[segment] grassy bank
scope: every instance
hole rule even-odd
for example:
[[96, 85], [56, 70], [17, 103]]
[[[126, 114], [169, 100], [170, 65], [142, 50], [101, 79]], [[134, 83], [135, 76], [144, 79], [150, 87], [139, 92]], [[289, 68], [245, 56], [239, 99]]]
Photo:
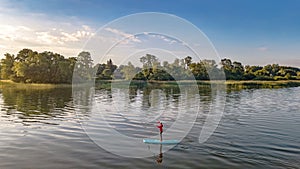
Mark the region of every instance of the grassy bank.
[[296, 87], [300, 86], [300, 81], [298, 80], [284, 80], [282, 81], [226, 81], [226, 84], [227, 88], [239, 88], [243, 89], [248, 88], [274, 88], [291, 87]]
[[[296, 87], [300, 86], [300, 82], [299, 80], [295, 80], [273, 81], [256, 81], [252, 80], [250, 81], [196, 81], [197, 85], [200, 86], [207, 86], [221, 84], [226, 84], [227, 89], [240, 89], [259, 88], [273, 88], [292, 87]], [[184, 85], [188, 85], [195, 84], [195, 81], [188, 80], [180, 81], [147, 81], [149, 82], [143, 81], [135, 81], [115, 80], [113, 81], [107, 80], [103, 81], [98, 81], [96, 86], [100, 88], [106, 88], [111, 86], [111, 82], [113, 82], [114, 87], [125, 87], [129, 85], [134, 86], [157, 86], [164, 87], [171, 86]]]
[[[218, 80], [211, 81], [207, 81], [197, 80], [197, 84], [201, 85], [202, 84], [206, 85], [215, 84], [224, 84], [224, 81], [226, 85], [257, 85], [255, 84], [262, 85], [266, 84], [271, 85], [295, 85], [299, 86], [300, 84], [300, 80], [290, 80], [272, 81], [252, 80], [237, 81], [237, 80], [218, 81]], [[109, 83], [113, 82], [117, 84], [118, 83], [123, 84], [121, 83], [125, 84], [129, 83], [134, 84], [146, 83], [153, 84], [193, 84], [196, 82], [192, 80], [171, 81], [155, 81], [153, 80], [149, 81], [131, 80], [133, 81], [123, 80], [102, 80], [97, 82], [98, 83]]]
[[48, 84], [32, 83], [17, 83], [10, 80], [0, 80], [0, 87], [6, 86], [7, 87], [23, 88], [40, 89], [58, 88], [65, 88], [73, 86], [70, 84]]
[[[198, 86], [206, 86], [214, 84], [223, 84], [225, 83], [227, 88], [229, 89], [262, 88], [273, 88], [292, 87], [296, 87], [300, 86], [300, 80], [294, 80], [272, 81], [256, 81], [250, 80], [252, 81], [196, 81]], [[165, 87], [167, 86], [182, 85], [186, 85], [195, 84], [195, 81], [190, 80], [176, 81], [140, 81], [114, 80], [104, 80], [100, 81], [97, 81], [96, 84], [97, 88], [110, 88], [113, 82], [114, 87], [127, 87], [128, 85], [135, 86], [145, 86], [145, 85], [149, 86], [149, 85]], [[0, 80], [0, 85], [10, 86], [18, 88], [35, 88], [39, 89], [46, 88], [44, 89], [51, 88], [57, 88], [70, 87], [73, 85], [71, 84], [46, 84], [24, 83], [16, 83], [9, 80]]]

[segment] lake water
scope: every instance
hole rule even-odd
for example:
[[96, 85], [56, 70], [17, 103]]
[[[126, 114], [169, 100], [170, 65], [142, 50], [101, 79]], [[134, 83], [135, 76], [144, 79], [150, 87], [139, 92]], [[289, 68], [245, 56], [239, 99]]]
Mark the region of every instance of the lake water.
[[[199, 136], [212, 100], [221, 93], [212, 93], [209, 86], [200, 87], [200, 98], [190, 97], [190, 103], [199, 103], [201, 112], [189, 133], [183, 139], [180, 144], [173, 147], [168, 151], [164, 152], [168, 147], [157, 145], [147, 145], [143, 147], [128, 147], [135, 151], [139, 148], [152, 152], [152, 156], [144, 158], [130, 158], [113, 154], [96, 144], [89, 136], [105, 139], [109, 142], [116, 142], [107, 136], [100, 137], [106, 130], [103, 123], [97, 120], [98, 116], [88, 106], [78, 111], [78, 107], [75, 106], [71, 88], [52, 88], [1, 86], [0, 95], [0, 168], [103, 168], [107, 169], [126, 168], [251, 168], [300, 168], [300, 87], [275, 89], [260, 89], [226, 90], [226, 103], [223, 115], [216, 130], [206, 142], [199, 143]], [[122, 95], [122, 89], [117, 90], [97, 89], [93, 96], [104, 106], [99, 109], [104, 112], [106, 121], [115, 130], [129, 137], [140, 139], [147, 137], [154, 137], [158, 134], [154, 125], [158, 117], [163, 121], [167, 130], [176, 119], [176, 112], [181, 109], [185, 109], [187, 105], [180, 104], [181, 99], [193, 94], [191, 94], [183, 89], [179, 90], [175, 87], [166, 87], [154, 88], [150, 86], [131, 88], [129, 94], [129, 100], [122, 100], [123, 97], [115, 97]], [[127, 111], [120, 113], [122, 109], [114, 110], [108, 106], [119, 104], [121, 108], [123, 102], [127, 102], [125, 106]], [[138, 112], [159, 112], [164, 109], [164, 114], [140, 113]], [[86, 119], [90, 120], [89, 124], [84, 124]], [[159, 156], [160, 147], [164, 153]]]

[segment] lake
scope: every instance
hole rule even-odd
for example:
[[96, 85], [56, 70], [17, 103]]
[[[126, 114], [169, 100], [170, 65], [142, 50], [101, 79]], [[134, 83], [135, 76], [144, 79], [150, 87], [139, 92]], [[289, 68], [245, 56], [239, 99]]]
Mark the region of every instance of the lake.
[[[123, 88], [110, 90], [105, 88], [97, 88], [94, 92], [84, 91], [78, 95], [85, 95], [88, 99], [91, 95], [100, 105], [96, 109], [90, 106], [87, 99], [81, 100], [81, 108], [76, 105], [80, 100], [76, 100], [71, 87], [40, 88], [36, 87], [19, 87], [8, 85], [2, 85], [0, 89], [0, 168], [103, 168], [107, 169], [126, 168], [258, 168], [300, 168], [300, 96], [300, 87], [272, 89], [257, 89], [227, 90], [223, 93], [212, 91], [210, 86], [199, 86], [199, 97], [193, 93], [189, 92], [189, 87], [179, 89], [178, 86], [132, 86], [127, 94]], [[123, 149], [126, 144], [121, 141], [111, 139], [106, 125], [128, 137], [138, 140], [149, 137], [156, 137], [158, 132], [155, 124], [157, 120], [162, 120], [168, 138], [168, 130], [177, 119], [177, 111], [188, 109], [194, 110], [199, 108], [200, 112], [196, 117], [191, 129], [178, 145], [172, 147], [156, 145], [150, 145], [125, 147], [138, 153], [143, 151], [152, 153], [150, 157], [140, 158], [132, 158], [113, 154], [99, 143], [112, 143], [117, 150]], [[199, 136], [213, 100], [220, 95], [225, 96], [226, 102], [222, 118], [213, 134], [203, 143], [199, 143]], [[100, 115], [104, 115], [106, 124], [101, 120]]]

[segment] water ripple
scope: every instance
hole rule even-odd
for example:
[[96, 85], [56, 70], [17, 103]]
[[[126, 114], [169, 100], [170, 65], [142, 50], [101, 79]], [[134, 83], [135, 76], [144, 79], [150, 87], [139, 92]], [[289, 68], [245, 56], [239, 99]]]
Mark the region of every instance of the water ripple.
[[[111, 154], [95, 144], [86, 134], [81, 125], [82, 120], [93, 117], [88, 105], [82, 107], [82, 114], [75, 112], [79, 109], [74, 107], [70, 89], [66, 89], [55, 91], [50, 90], [42, 91], [16, 91], [12, 89], [2, 89], [0, 96], [0, 168], [124, 168], [261, 168], [299, 168], [300, 150], [300, 109], [299, 98], [300, 88], [284, 88], [282, 89], [250, 89], [238, 91], [232, 91], [227, 94], [226, 105], [224, 115], [214, 134], [203, 144], [198, 144], [198, 137], [207, 116], [212, 99], [211, 93], [207, 92], [201, 93], [201, 107], [203, 111], [199, 114], [194, 126], [190, 132], [179, 145], [175, 146], [172, 150], [163, 154], [163, 163], [158, 165], [156, 161], [159, 152], [154, 153], [152, 158], [134, 159], [121, 157]], [[107, 107], [103, 107], [105, 117], [111, 126], [120, 132], [132, 137], [141, 138], [157, 135], [157, 130], [154, 125], [156, 116], [150, 114], [151, 106], [147, 103], [151, 97], [144, 98], [145, 93], [141, 91], [134, 95], [124, 109], [128, 109], [132, 111], [111, 111], [112, 91], [101, 90], [96, 92], [96, 100], [105, 102]], [[176, 120], [176, 111], [180, 109], [182, 105], [178, 104], [179, 93], [172, 93], [165, 97], [163, 93], [160, 98], [161, 107], [152, 111], [170, 110], [160, 114], [167, 128]], [[99, 132], [107, 130], [103, 124], [99, 124], [95, 118], [93, 122], [89, 124], [92, 132]], [[154, 118], [147, 121], [140, 121], [141, 118]], [[155, 150], [155, 145], [147, 148]], [[140, 114], [144, 112], [149, 114]]]

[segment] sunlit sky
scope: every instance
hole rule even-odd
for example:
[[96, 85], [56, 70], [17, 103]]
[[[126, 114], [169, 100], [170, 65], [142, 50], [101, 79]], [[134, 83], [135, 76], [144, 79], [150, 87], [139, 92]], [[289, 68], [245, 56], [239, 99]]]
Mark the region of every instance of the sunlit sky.
[[[2, 59], [4, 53], [8, 53], [17, 54], [18, 51], [24, 48], [29, 48], [41, 52], [46, 50], [56, 52], [67, 56], [76, 56], [83, 48], [89, 38], [95, 34], [96, 30], [108, 23], [118, 18], [131, 14], [143, 12], [159, 12], [172, 14], [182, 18], [190, 22], [199, 28], [210, 40], [222, 58], [226, 57], [242, 62], [243, 64], [260, 65], [264, 65], [270, 63], [278, 63], [284, 65], [300, 66], [300, 1], [296, 0], [228, 0], [224, 1], [214, 0], [163, 0], [122, 0], [118, 1], [114, 0], [45, 0], [41, 1], [35, 0], [2, 0], [0, 3], [0, 54]], [[127, 31], [111, 28], [106, 31], [123, 36], [130, 35]], [[187, 37], [193, 37], [187, 32]]]

